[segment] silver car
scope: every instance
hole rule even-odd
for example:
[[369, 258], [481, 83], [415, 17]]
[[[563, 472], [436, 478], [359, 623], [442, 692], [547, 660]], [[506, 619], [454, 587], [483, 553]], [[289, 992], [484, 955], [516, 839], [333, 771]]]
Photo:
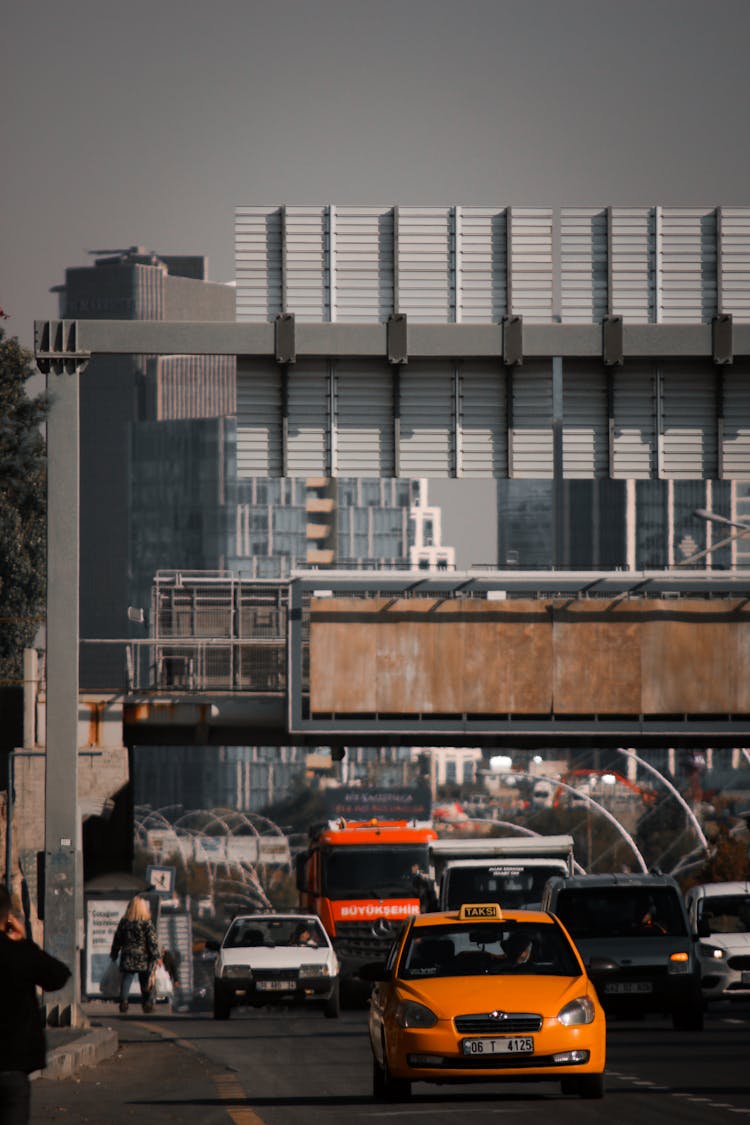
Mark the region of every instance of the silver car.
[[686, 902], [692, 927], [701, 937], [698, 948], [701, 970], [701, 988], [704, 1001], [747, 998], [750, 994], [750, 882], [737, 881], [696, 885], [686, 892]]

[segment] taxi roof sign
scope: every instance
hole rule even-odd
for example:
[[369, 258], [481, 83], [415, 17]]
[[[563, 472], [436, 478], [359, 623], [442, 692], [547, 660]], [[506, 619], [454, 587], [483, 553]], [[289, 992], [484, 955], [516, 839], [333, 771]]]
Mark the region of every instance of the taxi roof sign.
[[496, 903], [481, 903], [477, 904], [464, 904], [460, 907], [459, 918], [460, 921], [483, 919], [503, 920], [503, 915], [500, 905]]

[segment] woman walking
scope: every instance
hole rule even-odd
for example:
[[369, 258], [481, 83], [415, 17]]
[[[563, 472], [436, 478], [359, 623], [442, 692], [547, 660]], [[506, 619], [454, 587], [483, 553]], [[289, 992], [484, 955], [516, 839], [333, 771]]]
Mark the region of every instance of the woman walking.
[[149, 903], [144, 897], [136, 896], [130, 902], [116, 929], [109, 957], [114, 961], [120, 956], [121, 983], [119, 1008], [122, 1013], [128, 1011], [128, 996], [134, 976], [138, 973], [143, 1011], [147, 1014], [153, 1010], [152, 991], [152, 972], [159, 959], [159, 950], [156, 931], [152, 921]]

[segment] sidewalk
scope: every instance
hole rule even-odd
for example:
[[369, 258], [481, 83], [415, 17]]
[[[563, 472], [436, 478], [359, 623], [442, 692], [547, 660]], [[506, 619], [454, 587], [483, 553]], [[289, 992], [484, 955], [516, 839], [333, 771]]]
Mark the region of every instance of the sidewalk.
[[112, 1027], [106, 1025], [106, 1015], [102, 1010], [98, 1004], [96, 1013], [86, 1006], [86, 1012], [90, 1020], [90, 1028], [63, 1028], [47, 1027], [46, 1032], [48, 1049], [47, 1054], [47, 1066], [44, 1070], [35, 1072], [31, 1078], [60, 1079], [72, 1077], [79, 1069], [94, 1066], [101, 1061], [114, 1055], [118, 1048], [118, 1035]]

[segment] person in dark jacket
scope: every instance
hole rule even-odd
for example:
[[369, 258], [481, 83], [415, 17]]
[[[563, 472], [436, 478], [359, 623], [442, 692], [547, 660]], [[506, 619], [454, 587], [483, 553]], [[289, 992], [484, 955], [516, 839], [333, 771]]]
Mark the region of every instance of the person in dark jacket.
[[153, 979], [152, 974], [159, 959], [159, 947], [148, 901], [141, 896], [136, 896], [130, 902], [116, 929], [111, 948], [110, 956], [113, 961], [120, 957], [121, 986], [119, 1007], [121, 1012], [128, 1011], [128, 997], [131, 985], [136, 974], [139, 978], [143, 1011], [147, 1013], [153, 1011]]
[[36, 987], [52, 992], [62, 987], [70, 977], [70, 971], [62, 962], [44, 952], [32, 941], [26, 938], [24, 925], [12, 912], [10, 895], [6, 887], [0, 885], [0, 1125], [27, 1125], [30, 1113], [30, 1073], [44, 1068], [46, 1064], [46, 1045], [41, 1013], [37, 999]]

